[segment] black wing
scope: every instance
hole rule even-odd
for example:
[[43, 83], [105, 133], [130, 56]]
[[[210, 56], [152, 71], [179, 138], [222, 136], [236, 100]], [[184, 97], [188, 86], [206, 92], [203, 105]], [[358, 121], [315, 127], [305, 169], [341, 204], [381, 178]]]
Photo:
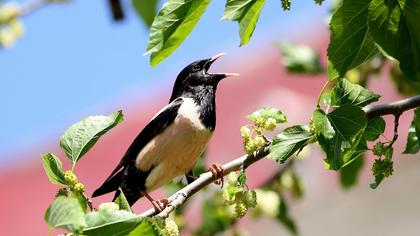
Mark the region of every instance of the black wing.
[[133, 142], [129, 147], [122, 159], [102, 185], [93, 194], [94, 197], [113, 191], [117, 190], [120, 184], [120, 180], [123, 175], [123, 171], [125, 166], [133, 165], [139, 152], [157, 135], [161, 132], [174, 121], [178, 113], [179, 108], [183, 102], [182, 98], [178, 98], [169, 104], [154, 117], [145, 127], [138, 135]]

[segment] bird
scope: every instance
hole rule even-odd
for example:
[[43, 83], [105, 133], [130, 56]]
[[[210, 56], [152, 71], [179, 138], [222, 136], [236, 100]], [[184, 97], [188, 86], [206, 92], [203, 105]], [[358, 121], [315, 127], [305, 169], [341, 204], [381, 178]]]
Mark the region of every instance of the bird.
[[[148, 199], [157, 210], [161, 211], [169, 201], [164, 198], [157, 201], [152, 198], [149, 193], [177, 177], [185, 176], [188, 184], [195, 180], [192, 171], [198, 159], [205, 149], [211, 138], [216, 126], [216, 108], [215, 99], [217, 87], [221, 80], [240, 75], [236, 73], [209, 73], [208, 71], [213, 62], [214, 62], [225, 54], [221, 53], [210, 58], [194, 61], [180, 71], [175, 81], [169, 103], [159, 111], [141, 131], [133, 141], [118, 164], [99, 188], [94, 191], [92, 198], [115, 191], [114, 200], [123, 192], [130, 206], [144, 196]], [[216, 183], [223, 184], [223, 170], [219, 164], [212, 164], [209, 169], [218, 180]]]

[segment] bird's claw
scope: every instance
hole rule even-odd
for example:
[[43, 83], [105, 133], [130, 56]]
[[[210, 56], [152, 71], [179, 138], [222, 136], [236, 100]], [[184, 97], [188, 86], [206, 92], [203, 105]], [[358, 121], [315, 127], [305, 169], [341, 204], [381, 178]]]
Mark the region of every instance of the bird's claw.
[[216, 178], [217, 178], [214, 182], [215, 184], [220, 185], [221, 185], [221, 188], [223, 188], [224, 182], [224, 170], [221, 165], [214, 163], [216, 164], [212, 164], [209, 168], [209, 171], [212, 172], [213, 176]]
[[153, 206], [157, 211], [162, 212], [169, 203], [169, 200], [166, 198], [162, 198], [164, 199], [155, 200], [151, 202]]

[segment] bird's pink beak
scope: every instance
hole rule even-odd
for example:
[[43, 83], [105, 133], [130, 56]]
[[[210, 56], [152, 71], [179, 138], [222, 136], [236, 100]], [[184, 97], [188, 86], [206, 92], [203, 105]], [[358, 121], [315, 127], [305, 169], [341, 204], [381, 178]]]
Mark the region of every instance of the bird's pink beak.
[[212, 57], [211, 57], [210, 61], [213, 62], [220, 58], [221, 57], [227, 53], [221, 52], [223, 53], [220, 53]]
[[[227, 53], [221, 52], [223, 53], [220, 53], [210, 58], [210, 63], [212, 63]], [[239, 74], [237, 73], [222, 73], [224, 74], [220, 74], [224, 76], [224, 78], [233, 77], [239, 76]]]
[[241, 75], [237, 73], [224, 73], [225, 77], [226, 78], [231, 77], [235, 77]]

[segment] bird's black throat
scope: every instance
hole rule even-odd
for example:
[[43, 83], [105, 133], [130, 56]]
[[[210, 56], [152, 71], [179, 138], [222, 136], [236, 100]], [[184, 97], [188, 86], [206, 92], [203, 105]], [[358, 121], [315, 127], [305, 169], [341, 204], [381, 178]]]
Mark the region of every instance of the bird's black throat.
[[217, 84], [207, 84], [205, 85], [195, 86], [191, 88], [191, 90], [185, 92], [181, 97], [192, 98], [196, 104], [199, 113], [199, 117], [201, 121], [205, 127], [212, 131], [215, 129], [216, 123], [216, 114], [215, 99], [215, 95]]

